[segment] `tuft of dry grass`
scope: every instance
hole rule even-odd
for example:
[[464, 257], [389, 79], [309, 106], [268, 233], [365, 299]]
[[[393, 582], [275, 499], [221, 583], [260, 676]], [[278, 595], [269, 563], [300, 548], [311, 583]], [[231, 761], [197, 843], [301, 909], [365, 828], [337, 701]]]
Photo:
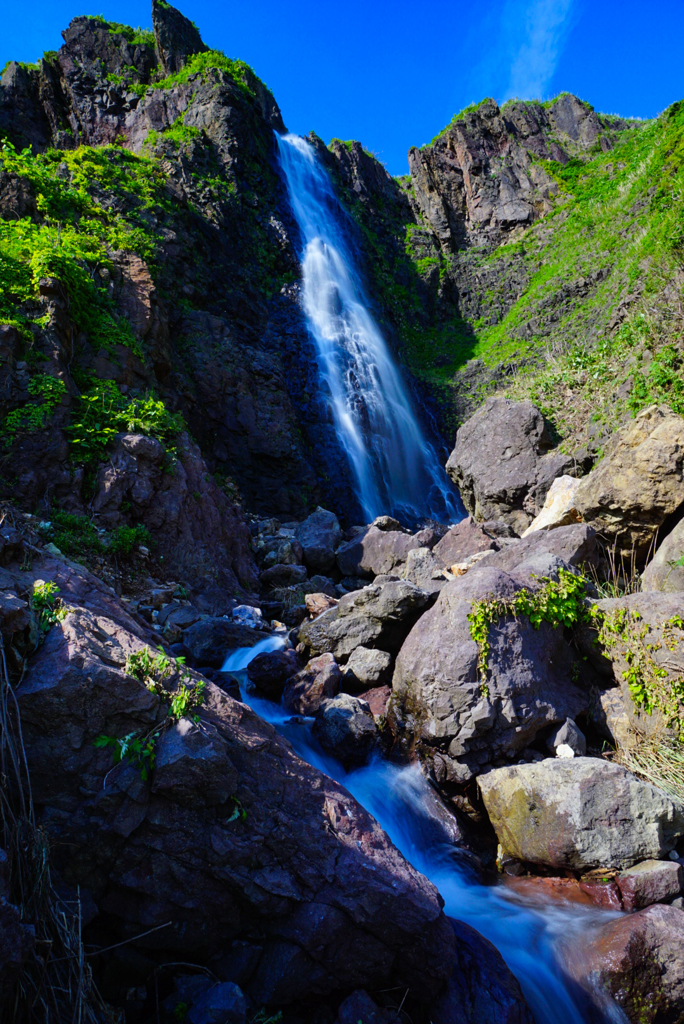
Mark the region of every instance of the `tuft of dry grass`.
[[644, 741], [638, 743], [634, 748], [628, 749], [621, 748], [616, 751], [612, 759], [637, 775], [656, 786], [674, 798], [684, 802], [684, 748], [671, 742], [654, 740]]

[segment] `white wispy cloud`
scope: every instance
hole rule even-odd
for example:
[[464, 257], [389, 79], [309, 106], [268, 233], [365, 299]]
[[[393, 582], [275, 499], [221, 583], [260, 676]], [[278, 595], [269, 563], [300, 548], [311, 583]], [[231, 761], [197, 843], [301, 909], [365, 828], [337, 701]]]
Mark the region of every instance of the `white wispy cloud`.
[[507, 37], [507, 49], [511, 57], [509, 82], [503, 98], [518, 97], [523, 99], [544, 98], [549, 84], [553, 76], [571, 24], [575, 0], [509, 0], [503, 13], [502, 28]]

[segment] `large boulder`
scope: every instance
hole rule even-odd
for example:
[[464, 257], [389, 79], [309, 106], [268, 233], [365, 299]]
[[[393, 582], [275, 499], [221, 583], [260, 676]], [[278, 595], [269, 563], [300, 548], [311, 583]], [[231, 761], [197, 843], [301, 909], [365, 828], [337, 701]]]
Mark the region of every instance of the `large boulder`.
[[424, 590], [431, 595], [435, 595], [440, 592], [446, 582], [446, 578], [443, 571], [445, 567], [442, 561], [427, 547], [409, 550], [406, 562], [399, 572], [400, 577], [407, 580]]
[[430, 1012], [430, 1018], [433, 1024], [534, 1024], [534, 1019], [522, 993], [519, 983], [508, 967], [496, 947], [471, 927], [459, 921], [452, 921], [456, 942], [456, 954], [457, 964], [442, 996]]
[[457, 524], [451, 527], [433, 548], [433, 553], [443, 566], [448, 566], [463, 562], [472, 555], [487, 551], [496, 551], [500, 546], [496, 535], [488, 531], [486, 524], [478, 523], [471, 516], [467, 516]]
[[540, 762], [495, 769], [478, 778], [481, 795], [505, 856], [563, 870], [587, 871], [596, 868], [627, 868], [643, 860], [666, 857], [684, 833], [684, 806], [652, 785], [640, 780], [622, 767], [596, 758], [579, 757], [570, 759], [549, 758]]
[[439, 539], [439, 534], [430, 528], [411, 534], [403, 530], [397, 522], [396, 528], [388, 529], [383, 525], [372, 524], [338, 549], [337, 554], [338, 567], [343, 576], [356, 576], [367, 578], [394, 573], [405, 564], [409, 551], [423, 547], [432, 547]]
[[388, 653], [382, 650], [359, 646], [353, 651], [346, 664], [342, 679], [344, 689], [348, 692], [356, 693], [372, 688], [382, 686], [390, 680], [391, 676], [392, 658]]
[[465, 781], [499, 758], [511, 758], [530, 744], [541, 730], [586, 711], [589, 701], [588, 692], [573, 681], [578, 660], [560, 630], [543, 621], [537, 630], [525, 616], [505, 617], [489, 629], [490, 650], [486, 678], [478, 678], [478, 645], [472, 637], [468, 618], [476, 602], [493, 599], [511, 599], [521, 587], [535, 588], [541, 584], [535, 576], [545, 576], [564, 564], [548, 554], [517, 567], [516, 573], [478, 565], [443, 588], [434, 606], [418, 620], [402, 647], [395, 663], [390, 721], [396, 737], [430, 763], [438, 781]]
[[286, 682], [300, 667], [299, 659], [293, 650], [274, 650], [259, 654], [250, 661], [247, 667], [247, 677], [258, 693], [273, 701], [279, 701], [285, 687]]
[[[127, 986], [145, 984], [139, 973], [149, 963], [150, 981], [157, 963], [192, 963], [207, 967], [222, 982], [236, 981], [223, 955], [236, 940], [250, 943], [252, 954], [239, 983], [252, 1005], [278, 1007], [302, 998], [314, 999], [366, 985], [373, 988], [407, 984], [428, 995], [436, 993], [453, 968], [453, 938], [435, 888], [406, 862], [379, 827], [343, 788], [299, 759], [273, 729], [249, 709], [207, 682], [198, 725], [186, 718], [173, 729], [166, 726], [165, 702], [125, 670], [127, 655], [142, 650], [149, 634], [132, 620], [111, 593], [91, 582], [84, 594], [88, 607], [78, 604], [76, 587], [69, 593], [70, 612], [53, 626], [32, 660], [17, 694], [36, 810], [51, 846], [55, 866], [69, 885], [89, 890], [99, 909], [96, 934], [83, 936], [99, 946], [126, 942], [127, 956], [117, 961], [112, 996], [124, 1000]], [[95, 746], [98, 736], [123, 737], [150, 736], [157, 758], [143, 779], [135, 754], [116, 765], [110, 745]], [[49, 577], [37, 558], [32, 572]], [[165, 680], [167, 687], [180, 683], [176, 673]], [[153, 945], [141, 934], [156, 928]]]
[[344, 662], [358, 646], [376, 646], [391, 652], [397, 649], [416, 618], [429, 602], [429, 594], [403, 579], [384, 583], [371, 584], [363, 589], [343, 596], [336, 607], [325, 612], [314, 620], [303, 624], [299, 632], [299, 639], [312, 654], [333, 653], [339, 662]]
[[506, 572], [515, 570], [519, 565], [541, 555], [551, 555], [576, 568], [596, 564], [598, 560], [596, 532], [591, 527], [583, 524], [560, 527], [551, 531], [542, 531], [534, 532], [512, 543], [507, 544], [499, 551], [489, 551], [478, 561], [478, 567], [490, 566]]
[[580, 484], [580, 480], [574, 477], [564, 475], [554, 479], [548, 491], [543, 507], [522, 536], [526, 536], [530, 533], [540, 530], [546, 530], [568, 525], [581, 521], [581, 517], [575, 506], [575, 494]]
[[567, 971], [595, 997], [597, 992], [604, 995], [604, 1008], [613, 1018], [615, 1002], [630, 1024], [680, 1024], [684, 1017], [684, 912], [674, 907], [655, 905], [636, 913], [617, 917], [603, 925], [597, 933], [587, 935], [584, 942], [568, 948], [566, 962]]
[[607, 444], [603, 459], [581, 482], [574, 495], [574, 503], [584, 522], [590, 523], [612, 544], [616, 544], [618, 555], [629, 560], [633, 557], [643, 565], [659, 526], [684, 503], [684, 418], [675, 414], [666, 406], [651, 406], [638, 414], [636, 418], [616, 432]]
[[338, 519], [333, 513], [319, 507], [315, 512], [296, 527], [295, 535], [302, 547], [304, 560], [306, 565], [310, 572], [326, 572], [335, 565], [335, 553], [342, 540], [342, 532]]
[[488, 401], [458, 429], [454, 448], [446, 465], [448, 474], [459, 488], [466, 509], [479, 521], [502, 519], [520, 535], [542, 508], [549, 488], [556, 477], [570, 472], [574, 465], [573, 458], [552, 450], [553, 442], [542, 414], [531, 401], [516, 402], [495, 396]]
[[641, 587], [642, 591], [658, 591], [668, 593], [678, 593], [684, 591], [684, 565], [677, 565], [684, 555], [684, 520], [683, 518], [663, 540], [652, 559], [646, 567], [643, 574]]

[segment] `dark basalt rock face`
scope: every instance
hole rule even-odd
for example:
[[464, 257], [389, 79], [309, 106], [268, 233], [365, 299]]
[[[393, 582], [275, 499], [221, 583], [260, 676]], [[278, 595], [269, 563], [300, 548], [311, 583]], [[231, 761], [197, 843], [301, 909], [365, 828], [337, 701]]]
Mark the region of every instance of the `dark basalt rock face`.
[[152, 0], [152, 18], [158, 58], [166, 75], [177, 74], [185, 65], [189, 57], [204, 52], [208, 49], [202, 40], [199, 32], [195, 25], [179, 11], [162, 0]]

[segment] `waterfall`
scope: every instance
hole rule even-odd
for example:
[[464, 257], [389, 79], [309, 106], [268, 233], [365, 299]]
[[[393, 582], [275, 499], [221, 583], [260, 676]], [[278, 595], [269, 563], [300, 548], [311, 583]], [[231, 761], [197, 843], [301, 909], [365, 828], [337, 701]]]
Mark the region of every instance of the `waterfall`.
[[315, 343], [321, 384], [328, 396], [338, 438], [348, 460], [354, 480], [356, 496], [368, 521], [387, 512], [412, 521], [430, 517], [449, 522], [461, 519], [464, 514], [458, 498], [430, 443], [426, 440], [411, 405], [409, 395], [383, 337], [370, 312], [359, 273], [346, 240], [348, 218], [335, 195], [328, 175], [310, 144], [300, 136], [276, 134], [280, 161], [295, 219], [300, 229], [304, 311], [309, 331]]
[[467, 863], [459, 859], [454, 846], [440, 846], [425, 838], [426, 809], [433, 799], [428, 783], [417, 766], [400, 767], [378, 757], [367, 766], [348, 772], [320, 747], [311, 731], [312, 720], [290, 715], [282, 706], [257, 697], [246, 688], [246, 667], [259, 653], [284, 647], [286, 641], [271, 636], [251, 648], [238, 649], [227, 657], [222, 670], [238, 676], [244, 701], [288, 739], [298, 756], [341, 784], [374, 817], [410, 863], [432, 881], [444, 899], [446, 914], [473, 927], [496, 946], [518, 979], [537, 1024], [628, 1024], [622, 1010], [604, 993], [597, 992], [593, 1001], [566, 976], [561, 964], [563, 949], [582, 948], [594, 929], [618, 914], [590, 907], [549, 902], [545, 909], [533, 906], [504, 886], [484, 886], [474, 879]]

